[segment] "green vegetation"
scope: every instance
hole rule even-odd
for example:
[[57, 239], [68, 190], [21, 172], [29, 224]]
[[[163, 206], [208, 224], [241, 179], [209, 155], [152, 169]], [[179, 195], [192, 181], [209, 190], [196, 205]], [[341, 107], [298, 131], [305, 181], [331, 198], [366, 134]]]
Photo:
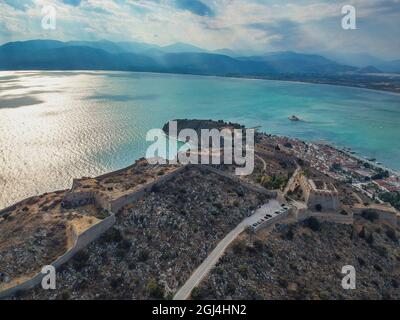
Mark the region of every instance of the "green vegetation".
[[106, 232], [101, 238], [101, 241], [104, 242], [119, 242], [123, 240], [123, 237], [121, 233], [118, 229], [114, 228], [112, 228]]
[[316, 231], [320, 231], [321, 227], [321, 225], [319, 221], [314, 217], [311, 217], [307, 219], [306, 218], [305, 222], [308, 227], [312, 230], [316, 232]]
[[98, 212], [97, 213], [95, 216], [97, 218], [101, 220], [102, 220], [108, 217], [109, 215], [108, 211], [106, 210], [102, 210]]
[[372, 180], [377, 180], [387, 178], [389, 177], [389, 172], [386, 170], [378, 169], [378, 173], [373, 176], [372, 175]]
[[267, 189], [271, 190], [280, 189], [287, 183], [287, 179], [284, 177], [278, 177], [274, 175], [272, 177], [265, 175], [259, 177], [259, 183], [264, 187]]
[[398, 241], [397, 234], [396, 236], [396, 231], [394, 229], [390, 228], [386, 230], [386, 234], [388, 238], [392, 240], [392, 241], [397, 243]]
[[201, 289], [200, 291], [199, 287], [195, 287], [195, 289], [194, 287], [191, 293], [191, 297], [195, 300], [198, 300], [202, 298]]
[[379, 195], [379, 197], [382, 201], [390, 203], [392, 206], [399, 210], [400, 210], [400, 192], [384, 192]]
[[75, 255], [75, 256], [73, 260], [73, 265], [75, 269], [79, 271], [80, 270], [86, 266], [87, 262], [89, 259], [89, 254], [84, 250], [80, 251]]
[[240, 265], [238, 269], [238, 270], [241, 276], [242, 275], [243, 277], [247, 276], [248, 270], [248, 266], [243, 264], [244, 265]]
[[156, 280], [152, 279], [147, 283], [147, 290], [149, 294], [152, 298], [159, 299], [164, 299], [165, 293], [165, 288], [159, 284]]
[[233, 252], [236, 254], [240, 254], [244, 251], [245, 247], [245, 244], [241, 241], [237, 241], [233, 246]]
[[378, 213], [372, 210], [364, 210], [361, 215], [362, 215], [362, 217], [369, 221], [373, 222], [379, 218], [379, 217]]

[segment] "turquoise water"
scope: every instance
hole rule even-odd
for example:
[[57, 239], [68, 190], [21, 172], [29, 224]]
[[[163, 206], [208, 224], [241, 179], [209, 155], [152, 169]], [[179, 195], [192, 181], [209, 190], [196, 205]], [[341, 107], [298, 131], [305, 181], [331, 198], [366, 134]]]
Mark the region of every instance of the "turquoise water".
[[[194, 76], [109, 72], [0, 72], [0, 208], [25, 197], [51, 190], [70, 187], [73, 177], [93, 176], [131, 164], [134, 160], [144, 155], [149, 143], [145, 141], [146, 132], [150, 129], [160, 127], [171, 118], [203, 118], [221, 119], [242, 123], [248, 126], [261, 126], [264, 132], [295, 137], [310, 141], [323, 140], [339, 146], [349, 147], [363, 155], [376, 158], [389, 167], [400, 169], [400, 95], [353, 88], [284, 82]], [[287, 117], [294, 114], [302, 118], [305, 122], [290, 122]]]

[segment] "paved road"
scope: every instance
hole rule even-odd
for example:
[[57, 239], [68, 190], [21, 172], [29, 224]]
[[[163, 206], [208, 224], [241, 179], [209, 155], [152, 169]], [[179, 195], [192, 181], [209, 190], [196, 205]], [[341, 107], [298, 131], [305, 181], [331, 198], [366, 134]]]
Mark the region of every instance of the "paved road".
[[198, 268], [194, 272], [187, 281], [178, 291], [174, 297], [174, 300], [185, 300], [189, 298], [192, 291], [205, 277], [209, 272], [216, 264], [227, 248], [237, 237], [243, 231], [249, 226], [257, 221], [267, 213], [271, 213], [275, 211], [281, 207], [278, 201], [274, 200], [270, 200], [269, 202], [258, 209], [256, 211], [253, 215], [245, 219], [222, 239], [217, 246], [208, 256]]

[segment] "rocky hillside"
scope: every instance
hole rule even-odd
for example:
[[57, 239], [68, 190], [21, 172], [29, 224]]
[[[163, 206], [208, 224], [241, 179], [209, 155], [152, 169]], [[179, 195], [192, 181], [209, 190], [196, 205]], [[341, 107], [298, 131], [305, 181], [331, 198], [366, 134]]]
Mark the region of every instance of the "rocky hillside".
[[[279, 225], [267, 236], [246, 235], [234, 244], [202, 285], [193, 291], [193, 297], [200, 299], [400, 299], [400, 260], [399, 231], [379, 222], [357, 218], [354, 227], [328, 223], [318, 223], [315, 219], [291, 225]], [[341, 285], [342, 277], [341, 270], [343, 265], [353, 265], [356, 270], [356, 290], [344, 290]], [[373, 216], [369, 216], [369, 220], [374, 220]]]
[[264, 195], [249, 191], [227, 179], [212, 173], [206, 173], [194, 168], [177, 176], [162, 186], [153, 187], [153, 191], [137, 202], [126, 207], [117, 216], [117, 223], [99, 239], [91, 244], [57, 273], [57, 290], [47, 291], [40, 288], [20, 293], [17, 298], [36, 299], [155, 299], [170, 298], [223, 237], [259, 205], [267, 200]]

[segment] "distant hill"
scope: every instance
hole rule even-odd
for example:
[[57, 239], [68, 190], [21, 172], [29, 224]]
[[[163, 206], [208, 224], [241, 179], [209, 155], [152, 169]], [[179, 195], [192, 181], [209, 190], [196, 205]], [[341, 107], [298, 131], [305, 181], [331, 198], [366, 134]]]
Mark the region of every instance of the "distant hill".
[[262, 56], [234, 57], [232, 52], [225, 49], [220, 52], [231, 52], [231, 55], [221, 54], [207, 51], [197, 47], [182, 43], [178, 43], [165, 47], [137, 42], [85, 41], [74, 41], [64, 42], [49, 40], [33, 40], [29, 41], [8, 43], [0, 46], [0, 70], [21, 70], [28, 69], [51, 70], [77, 70], [81, 69], [96, 70], [120, 70], [184, 73], [212, 75], [258, 76], [282, 74], [334, 74], [350, 72], [357, 72], [358, 68], [339, 64], [322, 56], [296, 53], [292, 52], [280, 52], [270, 53]]
[[400, 73], [400, 60], [396, 60], [392, 61], [386, 61], [380, 64], [376, 66], [383, 71], [387, 72]]
[[368, 67], [364, 67], [357, 70], [357, 73], [363, 74], [374, 73], [372, 74], [382, 73], [382, 71], [373, 66], [366, 66]]
[[330, 58], [338, 62], [338, 63], [352, 65], [360, 68], [364, 68], [370, 66], [372, 66], [384, 72], [393, 73], [400, 73], [400, 60], [388, 61], [375, 57], [367, 53], [344, 54], [334, 53], [327, 53], [328, 58]]
[[181, 43], [176, 43], [174, 44], [162, 47], [161, 48], [162, 51], [168, 53], [204, 53], [208, 52], [208, 51], [189, 44]]
[[322, 56], [317, 55], [303, 54], [287, 51], [289, 52], [275, 52], [260, 56], [243, 57], [239, 59], [246, 61], [261, 61], [269, 65], [270, 69], [278, 73], [335, 73], [355, 71], [357, 70], [357, 68], [339, 64]]

